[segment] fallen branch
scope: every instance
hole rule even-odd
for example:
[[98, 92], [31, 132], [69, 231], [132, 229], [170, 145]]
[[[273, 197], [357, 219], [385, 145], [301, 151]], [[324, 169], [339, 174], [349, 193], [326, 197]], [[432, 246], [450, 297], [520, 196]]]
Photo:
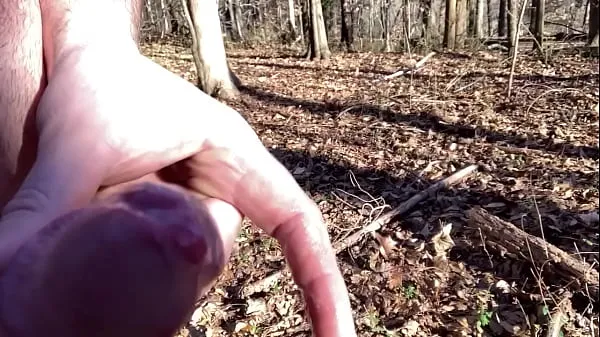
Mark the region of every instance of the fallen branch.
[[410, 210], [420, 202], [424, 200], [445, 188], [455, 185], [464, 179], [464, 178], [477, 170], [478, 165], [471, 165], [456, 172], [450, 176], [435, 183], [430, 186], [399, 205], [397, 207], [382, 215], [372, 222], [355, 233], [337, 242], [334, 246], [336, 253], [348, 248], [360, 240], [362, 236], [368, 233], [376, 231], [382, 228], [398, 216], [404, 214]]
[[[569, 286], [579, 290], [588, 288], [593, 301], [598, 301], [599, 279], [599, 273], [587, 263], [572, 256], [566, 252], [536, 236], [527, 233], [512, 224], [493, 215], [478, 206], [466, 212], [468, 222], [473, 226], [480, 229], [486, 238], [486, 243], [490, 243], [488, 247], [500, 253], [507, 253], [518, 258], [521, 258], [538, 265], [543, 264], [548, 268], [552, 268], [555, 274], [569, 279]], [[525, 251], [527, 246], [530, 250], [530, 254]]]
[[435, 52], [430, 52], [413, 66], [409, 69], [403, 69], [396, 72], [386, 76], [382, 79], [387, 80], [407, 74], [409, 74], [418, 69], [422, 67], [432, 56], [436, 54]]
[[[443, 189], [455, 185], [465, 179], [464, 178], [473, 173], [478, 169], [478, 165], [471, 165], [456, 172], [450, 176], [433, 184], [426, 189], [420, 192], [390, 211], [382, 215], [370, 223], [353, 234], [339, 241], [334, 244], [334, 249], [337, 254], [353, 245], [357, 242], [365, 235], [381, 229], [398, 216], [406, 213], [419, 203]], [[262, 279], [245, 286], [241, 291], [241, 295], [245, 297], [260, 291], [266, 291], [282, 277], [284, 270], [279, 270]]]

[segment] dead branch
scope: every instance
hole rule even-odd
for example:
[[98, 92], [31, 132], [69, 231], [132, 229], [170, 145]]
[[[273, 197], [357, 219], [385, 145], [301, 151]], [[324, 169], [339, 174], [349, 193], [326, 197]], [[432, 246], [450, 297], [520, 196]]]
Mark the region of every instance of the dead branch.
[[[486, 239], [487, 246], [501, 253], [507, 253], [518, 258], [521, 258], [538, 265], [543, 264], [557, 273], [554, 274], [568, 279], [569, 286], [579, 290], [588, 287], [593, 301], [598, 301], [599, 279], [599, 273], [587, 263], [574, 257], [557, 247], [537, 237], [525, 232], [514, 225], [491, 214], [479, 207], [475, 207], [466, 212], [468, 222], [475, 227], [481, 229]], [[530, 252], [526, 252], [524, 247], [529, 247]]]
[[466, 177], [474, 172], [478, 169], [478, 165], [471, 165], [456, 172], [450, 176], [435, 183], [412, 197], [390, 211], [382, 215], [372, 222], [355, 233], [337, 242], [334, 246], [337, 253], [351, 246], [361, 239], [363, 235], [380, 229], [384, 227], [396, 217], [405, 213], [410, 210], [420, 202], [424, 200], [445, 188], [455, 185], [460, 182]]
[[415, 65], [408, 69], [403, 69], [396, 72], [386, 76], [382, 78], [385, 80], [387, 80], [407, 74], [409, 74], [418, 69], [422, 67], [430, 58], [436, 54], [435, 52], [431, 52], [428, 54], [415, 64]]
[[[378, 230], [384, 227], [398, 216], [406, 213], [419, 203], [443, 189], [455, 185], [465, 179], [464, 178], [473, 173], [478, 169], [478, 165], [470, 165], [439, 181], [433, 184], [426, 189], [420, 192], [390, 211], [382, 215], [370, 223], [353, 234], [339, 241], [334, 244], [334, 249], [337, 254], [353, 245], [357, 242], [365, 235]], [[245, 286], [241, 291], [241, 295], [245, 297], [253, 294], [259, 291], [265, 291], [282, 277], [285, 269], [274, 272], [262, 279]]]
[[509, 79], [507, 96], [510, 98], [512, 90], [513, 79], [514, 77], [514, 73], [518, 51], [519, 39], [521, 28], [522, 21], [528, 0], [523, 0], [517, 24], [517, 29], [515, 37], [515, 44], [513, 50], [511, 69]]

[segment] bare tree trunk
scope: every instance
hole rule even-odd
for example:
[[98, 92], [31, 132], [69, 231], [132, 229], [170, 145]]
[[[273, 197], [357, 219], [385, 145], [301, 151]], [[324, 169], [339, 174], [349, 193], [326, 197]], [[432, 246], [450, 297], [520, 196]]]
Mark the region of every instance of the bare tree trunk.
[[468, 6], [467, 0], [456, 0], [456, 26], [455, 31], [456, 35], [455, 42], [455, 47], [460, 49], [465, 47], [465, 43], [467, 35], [469, 14], [468, 10]]
[[411, 54], [410, 43], [412, 37], [411, 26], [412, 28], [411, 15], [411, 4], [410, 0], [404, 0], [403, 18], [404, 24], [403, 26], [405, 34], [406, 42], [405, 50], [407, 50], [409, 54]]
[[446, 21], [444, 35], [444, 44], [447, 48], [452, 50], [455, 49], [456, 31], [456, 18], [457, 0], [446, 0]]
[[435, 20], [435, 15], [433, 11], [433, 0], [425, 0], [423, 4], [422, 3], [423, 9], [423, 37], [427, 46], [431, 45], [433, 41], [432, 42], [434, 26], [436, 25]]
[[212, 96], [222, 98], [232, 98], [238, 94], [239, 79], [230, 71], [227, 61], [218, 12], [217, 2], [213, 0], [182, 0], [185, 15], [189, 25], [192, 37], [192, 51], [198, 74], [198, 85], [201, 90]]
[[331, 54], [328, 45], [326, 32], [322, 9], [321, 0], [309, 0], [310, 18], [310, 28], [309, 33], [310, 45], [311, 47], [308, 56], [310, 59], [325, 60], [330, 58]]
[[161, 21], [162, 21], [161, 34], [161, 38], [164, 38], [165, 35], [171, 31], [170, 22], [167, 7], [165, 3], [165, 0], [160, 0]]
[[509, 0], [500, 0], [499, 3], [498, 25], [498, 30], [497, 28], [498, 36], [501, 37], [506, 36], [506, 30], [507, 8], [507, 1]]
[[475, 13], [473, 27], [473, 35], [478, 39], [482, 38], [484, 35], [484, 29], [483, 25], [484, 21], [484, 7], [485, 3], [484, 0], [474, 0], [475, 2]]
[[374, 5], [375, 5], [373, 0], [369, 0], [369, 21], [368, 26], [369, 42], [372, 43], [373, 39], [374, 18]]
[[228, 0], [231, 2], [234, 16], [235, 30], [239, 39], [244, 41], [244, 36], [242, 26], [242, 22], [243, 18], [240, 5], [239, 0]]
[[[300, 37], [302, 44], [305, 44], [305, 20], [303, 19], [304, 17], [305, 9], [304, 4], [301, 8], [300, 12], [298, 13], [299, 31]], [[309, 50], [310, 48], [310, 42], [309, 44]]]
[[296, 26], [294, 0], [288, 0], [288, 7], [289, 27], [290, 35], [294, 41], [297, 37], [297, 28]]
[[535, 45], [540, 50], [538, 51], [543, 52], [543, 44], [544, 28], [545, 6], [545, 0], [535, 0], [535, 18], [534, 35], [537, 42]]
[[590, 3], [589, 19], [588, 42], [589, 46], [599, 47], [599, 15], [600, 17], [599, 8], [599, 0], [591, 0]]
[[[516, 39], [518, 19], [518, 8], [517, 4], [518, 0], [507, 0], [507, 11], [508, 33], [508, 43], [510, 54], [514, 53], [514, 48]], [[524, 0], [522, 1], [528, 1]]]
[[352, 10], [353, 9], [349, 8], [348, 0], [340, 0], [341, 18], [341, 42], [345, 44], [348, 52], [354, 51], [353, 45], [354, 39], [353, 25], [352, 14]]
[[487, 5], [486, 10], [487, 8], [487, 27], [488, 31], [487, 34], [488, 36], [492, 36], [493, 30], [492, 24], [493, 20], [492, 13], [492, 5], [491, 7], [492, 0], [487, 0], [486, 5]]
[[384, 46], [386, 52], [391, 52], [392, 49], [391, 44], [391, 29], [390, 24], [391, 26], [390, 13], [390, 7], [391, 3], [390, 0], [382, 0], [381, 5], [381, 20], [383, 28]]

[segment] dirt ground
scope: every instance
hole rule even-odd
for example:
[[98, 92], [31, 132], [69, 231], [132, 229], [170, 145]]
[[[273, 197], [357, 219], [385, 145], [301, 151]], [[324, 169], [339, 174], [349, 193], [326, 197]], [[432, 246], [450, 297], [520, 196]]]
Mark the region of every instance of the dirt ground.
[[[299, 52], [262, 46], [254, 48], [228, 48], [229, 64], [245, 85], [239, 98], [229, 102], [250, 122], [265, 144], [290, 171], [323, 210], [333, 242], [337, 242], [436, 182], [473, 163], [480, 168], [455, 186], [435, 193], [374, 234], [369, 234], [338, 255], [350, 293], [359, 336], [598, 336], [598, 304], [592, 300], [586, 283], [573, 288], [573, 279], [557, 275], [551, 264], [537, 259], [531, 264], [527, 247], [518, 255], [507, 254], [487, 240], [484, 234], [467, 221], [465, 212], [476, 205], [534, 236], [541, 238], [599, 270], [598, 185], [599, 154], [598, 133], [598, 61], [567, 54], [553, 56], [546, 65], [533, 56], [523, 55], [516, 64], [512, 96], [507, 98], [511, 62], [504, 54], [481, 52], [434, 55], [419, 71], [387, 80], [383, 77], [410, 66], [425, 55], [361, 53], [337, 54], [328, 62], [313, 62], [302, 59]], [[252, 295], [243, 295], [242, 287], [286, 266], [277, 242], [245, 223], [231, 263], [181, 336], [309, 336], [299, 291], [288, 275]], [[162, 43], [143, 45], [143, 52], [165, 67], [187, 79], [195, 82], [195, 69], [189, 48]]]

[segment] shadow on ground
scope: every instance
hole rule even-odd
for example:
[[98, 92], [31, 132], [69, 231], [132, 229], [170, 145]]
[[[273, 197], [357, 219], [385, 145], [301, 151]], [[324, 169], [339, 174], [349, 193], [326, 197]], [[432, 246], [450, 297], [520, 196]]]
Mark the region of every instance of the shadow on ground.
[[[508, 133], [502, 133], [481, 127], [475, 128], [467, 124], [447, 122], [438, 116], [424, 112], [416, 113], [410, 112], [398, 113], [390, 109], [382, 108], [376, 105], [366, 103], [358, 104], [342, 104], [335, 102], [322, 102], [295, 98], [268, 92], [252, 86], [243, 86], [244, 92], [260, 100], [272, 102], [281, 106], [290, 107], [302, 106], [305, 111], [316, 114], [330, 113], [334, 115], [341, 112], [349, 113], [361, 116], [372, 116], [389, 123], [399, 123], [419, 128], [424, 131], [432, 131], [460, 138], [477, 139], [484, 142], [507, 146], [545, 151], [553, 154], [577, 158], [584, 157], [595, 159], [599, 159], [599, 147], [574, 145], [567, 143], [555, 143], [552, 137], [544, 138], [539, 138], [535, 135], [524, 135], [516, 132]], [[502, 105], [497, 108], [502, 110]]]

